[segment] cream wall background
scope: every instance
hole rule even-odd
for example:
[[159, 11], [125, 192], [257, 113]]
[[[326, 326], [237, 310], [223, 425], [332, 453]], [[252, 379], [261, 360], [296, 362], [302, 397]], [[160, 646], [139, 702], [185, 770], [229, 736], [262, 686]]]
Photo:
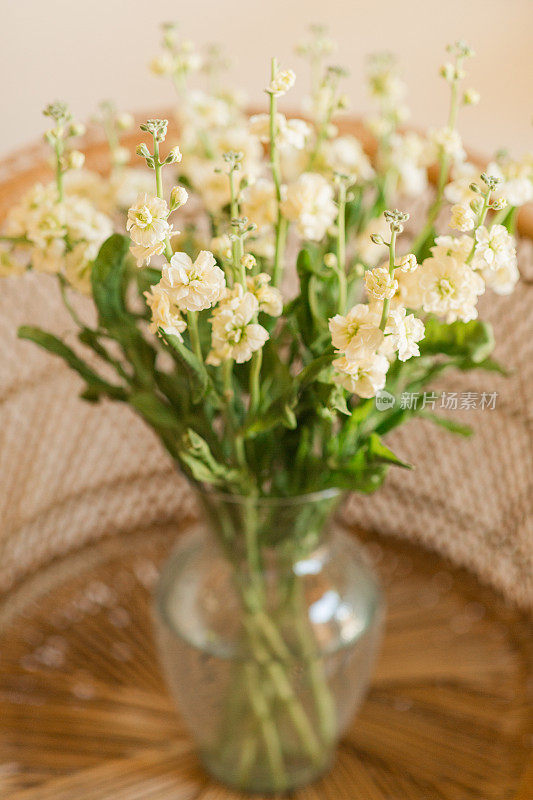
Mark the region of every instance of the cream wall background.
[[464, 112], [461, 125], [465, 141], [487, 155], [505, 143], [517, 154], [533, 148], [533, 0], [330, 0], [157, 0], [0, 0], [1, 17], [0, 46], [2, 121], [0, 128], [0, 154], [38, 137], [43, 130], [42, 107], [52, 99], [66, 99], [80, 117], [87, 117], [100, 99], [112, 97], [125, 109], [157, 108], [172, 101], [172, 90], [165, 82], [150, 75], [145, 66], [158, 46], [160, 20], [179, 20], [183, 35], [201, 44], [222, 39], [234, 61], [232, 76], [248, 92], [251, 102], [261, 102], [271, 54], [301, 73], [293, 99], [301, 98], [306, 86], [302, 62], [293, 54], [292, 44], [303, 37], [308, 22], [326, 22], [341, 45], [334, 61], [349, 66], [351, 73], [347, 86], [354, 112], [366, 108], [363, 78], [366, 54], [381, 48], [396, 51], [410, 88], [409, 98], [414, 125], [438, 125], [444, 123], [446, 88], [437, 75], [445, 44], [462, 36], [476, 49], [477, 57], [470, 65], [470, 84], [482, 92], [482, 104]]

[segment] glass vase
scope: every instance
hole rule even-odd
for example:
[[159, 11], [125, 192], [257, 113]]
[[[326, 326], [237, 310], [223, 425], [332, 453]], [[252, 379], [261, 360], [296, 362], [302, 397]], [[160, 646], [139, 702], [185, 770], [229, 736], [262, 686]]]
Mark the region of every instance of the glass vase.
[[205, 768], [220, 782], [240, 790], [265, 793], [287, 791], [311, 782], [330, 767], [339, 738], [353, 717], [367, 687], [380, 633], [383, 605], [380, 588], [355, 537], [327, 524], [342, 495], [335, 490], [294, 498], [252, 498], [200, 492], [200, 500], [205, 512], [205, 522], [180, 538], [174, 553], [163, 569], [156, 595], [158, 642], [166, 675], [183, 719], [193, 737]]

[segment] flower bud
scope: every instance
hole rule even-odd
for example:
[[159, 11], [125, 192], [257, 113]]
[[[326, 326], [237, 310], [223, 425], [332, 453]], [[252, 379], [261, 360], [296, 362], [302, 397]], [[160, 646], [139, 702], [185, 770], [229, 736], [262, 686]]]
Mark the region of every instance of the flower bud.
[[176, 209], [182, 206], [187, 202], [188, 198], [188, 192], [184, 187], [180, 186], [176, 186], [171, 190], [170, 201], [170, 206], [172, 210]]
[[164, 163], [169, 164], [178, 162], [179, 163], [182, 159], [182, 155], [179, 146], [176, 145], [175, 147], [171, 149]]
[[492, 204], [492, 209], [498, 211], [502, 210], [507, 207], [507, 202], [505, 198], [497, 198]]
[[337, 266], [337, 258], [335, 254], [331, 252], [329, 252], [325, 254], [324, 258], [324, 262], [325, 266], [331, 269], [335, 269]]
[[477, 193], [479, 194], [481, 191], [480, 187], [475, 183], [474, 182], [469, 185], [469, 188], [472, 192]]
[[132, 115], [128, 113], [123, 113], [118, 115], [116, 121], [117, 127], [121, 130], [126, 130], [132, 127], [134, 123], [134, 119]]
[[130, 159], [130, 154], [128, 148], [120, 146], [115, 149], [113, 154], [114, 160], [117, 165], [123, 165], [127, 163]]
[[136, 154], [144, 158], [148, 158], [150, 157], [150, 153], [146, 144], [142, 143], [137, 146], [136, 150]]
[[241, 265], [247, 270], [251, 270], [257, 263], [255, 258], [252, 254], [248, 253], [243, 255], [240, 260]]
[[450, 82], [454, 79], [455, 71], [455, 67], [451, 62], [447, 62], [441, 66], [439, 70], [439, 74], [446, 80]]
[[476, 90], [471, 88], [465, 91], [463, 95], [463, 104], [466, 105], [473, 105], [471, 106], [477, 105], [480, 101], [480, 93]]
[[72, 150], [68, 155], [68, 159], [67, 163], [69, 169], [81, 169], [85, 161], [85, 155], [81, 151], [77, 150]]
[[379, 234], [371, 234], [370, 237], [373, 243], [377, 245], [384, 245], [385, 243], [383, 237]]
[[69, 136], [73, 137], [82, 136], [86, 133], [86, 126], [81, 123], [72, 123], [69, 129]]

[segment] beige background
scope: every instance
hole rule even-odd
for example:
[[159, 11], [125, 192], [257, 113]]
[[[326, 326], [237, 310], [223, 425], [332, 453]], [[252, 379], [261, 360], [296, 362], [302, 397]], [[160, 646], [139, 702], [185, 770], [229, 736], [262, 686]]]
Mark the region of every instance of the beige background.
[[184, 36], [200, 43], [223, 39], [234, 60], [233, 77], [248, 92], [251, 102], [262, 102], [261, 88], [265, 85], [269, 58], [273, 54], [300, 73], [295, 100], [304, 93], [306, 81], [302, 62], [293, 53], [292, 44], [302, 37], [309, 22], [326, 21], [341, 45], [334, 61], [348, 65], [352, 73], [347, 86], [354, 111], [365, 109], [366, 101], [362, 78], [366, 54], [380, 48], [397, 51], [409, 85], [413, 124], [432, 126], [444, 123], [446, 90], [437, 73], [445, 43], [459, 37], [466, 38], [478, 53], [471, 65], [469, 83], [482, 92], [482, 105], [464, 112], [461, 124], [466, 143], [487, 154], [505, 144], [518, 154], [533, 147], [533, 0], [368, 0], [363, 3], [341, 0], [143, 0], [0, 0], [1, 17], [0, 46], [2, 121], [0, 128], [0, 154], [40, 136], [44, 123], [39, 110], [52, 99], [66, 99], [80, 116], [87, 117], [99, 99], [113, 96], [125, 109], [155, 108], [172, 100], [172, 88], [149, 74], [145, 65], [156, 51], [159, 37], [157, 22], [169, 19], [179, 19]]

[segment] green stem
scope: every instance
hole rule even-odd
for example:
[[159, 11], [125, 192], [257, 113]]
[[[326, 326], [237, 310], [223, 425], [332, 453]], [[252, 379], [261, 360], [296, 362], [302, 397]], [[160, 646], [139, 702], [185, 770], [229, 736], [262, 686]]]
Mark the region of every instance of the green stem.
[[64, 198], [63, 171], [61, 161], [63, 151], [63, 147], [62, 143], [58, 140], [55, 147], [56, 159], [56, 183], [58, 191], [58, 198], [59, 202], [63, 202]]
[[466, 264], [471, 264], [475, 251], [476, 244], [475, 233], [484, 223], [487, 215], [490, 203], [490, 197], [491, 193], [490, 189], [484, 194], [484, 200], [482, 208], [479, 215], [477, 224], [473, 232], [474, 237], [472, 247], [466, 260]]
[[347, 287], [346, 274], [346, 244], [345, 221], [346, 193], [346, 185], [341, 181], [339, 188], [338, 210], [337, 226], [338, 230], [337, 239], [337, 274], [339, 286], [338, 313], [344, 314], [346, 306]]
[[[153, 139], [154, 151], [153, 156], [156, 181], [156, 193], [159, 198], [164, 199], [162, 181], [162, 162], [160, 162], [159, 153], [159, 144], [154, 134]], [[165, 239], [165, 257], [170, 261], [173, 255], [173, 252], [168, 235]]]
[[[392, 230], [391, 233], [391, 240], [389, 246], [389, 275], [393, 278], [395, 266], [395, 253], [396, 235], [396, 231]], [[383, 310], [379, 328], [384, 331], [387, 325], [390, 305], [390, 299], [385, 298], [383, 304]]]
[[254, 414], [257, 410], [260, 397], [260, 373], [262, 362], [262, 349], [259, 349], [253, 354], [250, 371], [250, 405], [249, 410], [250, 414]]
[[[272, 278], [272, 286], [278, 286], [282, 279], [284, 255], [288, 225], [281, 212], [281, 203], [282, 199], [280, 165], [277, 143], [278, 132], [277, 125], [277, 99], [274, 94], [270, 94], [270, 160], [272, 176], [274, 183], [277, 207], [277, 216], [275, 228], [275, 253]], [[273, 80], [277, 71], [277, 60], [273, 57], [271, 67], [271, 76]]]
[[187, 320], [189, 333], [192, 349], [199, 361], [203, 364], [203, 357], [199, 335], [198, 328], [197, 312], [189, 311], [187, 313]]

